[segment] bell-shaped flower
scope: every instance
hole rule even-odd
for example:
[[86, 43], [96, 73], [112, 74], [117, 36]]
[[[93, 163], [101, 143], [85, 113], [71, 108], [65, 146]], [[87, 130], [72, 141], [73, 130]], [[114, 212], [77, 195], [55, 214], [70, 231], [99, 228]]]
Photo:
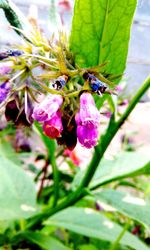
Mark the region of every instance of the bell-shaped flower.
[[77, 125], [86, 125], [91, 123], [98, 127], [98, 126], [100, 122], [100, 115], [98, 109], [96, 108], [94, 100], [91, 94], [86, 92], [84, 92], [80, 97], [80, 107], [79, 111], [76, 116], [76, 121]]
[[98, 109], [96, 108], [94, 100], [91, 94], [86, 92], [84, 92], [80, 97], [80, 107], [79, 111], [76, 115], [75, 118], [77, 126], [77, 136], [80, 143], [87, 148], [90, 148], [96, 145], [97, 144], [98, 136], [98, 127], [100, 123], [100, 115]]
[[41, 104], [36, 105], [33, 111], [32, 118], [40, 122], [44, 122], [50, 120], [52, 117], [58, 110], [62, 104], [63, 102], [63, 97], [60, 95], [54, 94], [50, 94], [52, 95], [47, 96], [45, 100], [40, 103]]
[[52, 139], [54, 139], [60, 137], [61, 133], [63, 129], [63, 127], [62, 123], [61, 114], [59, 110], [50, 120], [44, 122], [43, 126], [43, 130], [45, 134], [46, 135]]

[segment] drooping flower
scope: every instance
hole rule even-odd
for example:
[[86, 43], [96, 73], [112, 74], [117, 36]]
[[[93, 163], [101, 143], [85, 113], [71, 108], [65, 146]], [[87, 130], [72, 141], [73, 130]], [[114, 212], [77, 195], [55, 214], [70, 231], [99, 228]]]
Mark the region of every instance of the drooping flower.
[[1, 102], [2, 104], [3, 100], [4, 102], [7, 97], [9, 93], [11, 88], [10, 89], [10, 85], [9, 81], [7, 81], [3, 83], [0, 85], [0, 104]]
[[45, 134], [46, 135], [52, 139], [54, 139], [60, 137], [61, 133], [63, 129], [61, 117], [61, 114], [59, 110], [50, 120], [44, 122], [43, 126], [43, 130]]
[[52, 117], [58, 110], [62, 104], [63, 102], [63, 97], [60, 95], [52, 94], [48, 96], [47, 96], [45, 100], [40, 103], [41, 104], [36, 105], [33, 111], [32, 117], [39, 122], [44, 122], [50, 120]]
[[100, 116], [99, 112], [96, 107], [92, 96], [90, 93], [84, 92], [80, 97], [80, 107], [79, 111], [76, 115], [75, 118], [77, 126], [77, 136], [80, 143], [87, 148], [92, 148], [90, 147], [96, 146], [98, 138], [98, 127], [100, 123]]

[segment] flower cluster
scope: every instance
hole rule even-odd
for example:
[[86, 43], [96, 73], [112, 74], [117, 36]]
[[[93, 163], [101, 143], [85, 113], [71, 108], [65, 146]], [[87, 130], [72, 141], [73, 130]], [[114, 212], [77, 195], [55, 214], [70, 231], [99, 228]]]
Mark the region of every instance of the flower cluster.
[[[75, 120], [76, 124], [75, 129], [75, 135], [78, 139], [81, 144], [82, 145], [87, 148], [91, 148], [97, 144], [98, 136], [98, 129], [100, 122], [100, 115], [95, 105], [95, 103], [91, 94], [87, 92], [83, 92], [80, 97], [80, 106], [79, 110], [76, 114], [72, 115], [75, 116]], [[47, 96], [45, 100], [39, 104], [34, 108], [32, 117], [39, 122], [43, 123], [43, 130], [46, 135], [52, 139], [57, 139], [62, 137], [65, 133], [70, 131], [64, 131], [65, 129], [68, 130], [69, 126], [65, 126], [65, 124], [63, 124], [64, 116], [63, 112], [61, 111], [61, 107], [64, 101], [62, 96], [60, 95], [52, 94]], [[74, 138], [70, 138], [71, 141]], [[68, 122], [69, 124], [69, 119]]]
[[[89, 68], [81, 68], [76, 64], [74, 56], [69, 49], [67, 38], [62, 32], [60, 38], [56, 40], [52, 38], [52, 40], [48, 40], [42, 36], [40, 32], [35, 30], [32, 37], [27, 37], [27, 41], [24, 40], [25, 45], [17, 47], [22, 51], [17, 49], [0, 52], [0, 80], [0, 107], [5, 107], [5, 114], [6, 120], [14, 123], [17, 128], [21, 126], [30, 127], [35, 119], [42, 124], [45, 135], [51, 138], [57, 140], [58, 145], [63, 145], [72, 152], [78, 140], [81, 145], [87, 148], [91, 148], [97, 145], [99, 132], [100, 116], [99, 112], [96, 107], [92, 94], [97, 94], [100, 96], [105, 93], [109, 94], [113, 93], [106, 86], [113, 84], [110, 80], [112, 76], [102, 69], [106, 63]], [[35, 105], [38, 101], [39, 94], [45, 94], [45, 99], [41, 102]]]

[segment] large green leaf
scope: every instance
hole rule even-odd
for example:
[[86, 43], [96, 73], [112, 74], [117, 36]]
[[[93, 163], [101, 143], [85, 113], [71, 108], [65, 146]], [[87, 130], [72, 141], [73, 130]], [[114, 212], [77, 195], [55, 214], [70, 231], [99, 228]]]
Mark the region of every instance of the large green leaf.
[[29, 217], [34, 214], [35, 211], [36, 199], [35, 187], [30, 177], [17, 165], [16, 165], [12, 162], [6, 158], [0, 156], [0, 220], [5, 220], [21, 218], [25, 218]]
[[[119, 236], [122, 231], [122, 227], [117, 224], [111, 221], [101, 214], [100, 213], [88, 208], [80, 208], [70, 207], [58, 213], [57, 213], [51, 217], [46, 221], [46, 224], [65, 228], [79, 234], [94, 238], [105, 240], [110, 242], [114, 242], [118, 236]], [[148, 250], [149, 248], [137, 238], [128, 232], [126, 232], [120, 242], [120, 243], [133, 248], [133, 249], [140, 250]]]
[[55, 238], [42, 234], [39, 232], [25, 232], [24, 235], [24, 237], [30, 241], [30, 242], [34, 243], [39, 246], [43, 249], [48, 250], [67, 250], [71, 249], [63, 245], [60, 241]]
[[128, 45], [130, 36], [130, 29], [134, 12], [136, 5], [136, 0], [117, 0], [76, 0], [75, 2], [74, 15], [72, 24], [72, 28], [70, 42], [70, 47], [75, 56], [76, 63], [83, 67], [97, 65], [109, 61], [105, 68], [107, 72], [115, 74], [122, 74], [125, 68], [126, 61], [128, 49]]
[[143, 199], [136, 197], [133, 196], [128, 193], [123, 192], [115, 190], [109, 189], [105, 189], [100, 192], [96, 192], [95, 194], [96, 200], [101, 201], [105, 203], [110, 205], [118, 211], [132, 218], [150, 228], [150, 202], [147, 202]]
[[[137, 176], [143, 174], [149, 174], [150, 172], [150, 165], [149, 156], [140, 154], [141, 153], [133, 152], [124, 152], [116, 157], [114, 160], [107, 160], [103, 159], [98, 167], [96, 172], [91, 183], [90, 184], [90, 188], [94, 188], [97, 186], [106, 184], [111, 182], [117, 180], [127, 177]], [[86, 171], [80, 171], [75, 177], [75, 178], [72, 184], [73, 189], [77, 186], [78, 186], [85, 172]]]

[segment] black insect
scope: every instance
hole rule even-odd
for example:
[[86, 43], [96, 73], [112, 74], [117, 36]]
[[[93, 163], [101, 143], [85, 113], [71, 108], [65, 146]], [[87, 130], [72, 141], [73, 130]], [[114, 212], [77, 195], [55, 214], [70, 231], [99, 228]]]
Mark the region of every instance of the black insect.
[[68, 77], [64, 75], [59, 77], [55, 80], [55, 81], [52, 86], [53, 86], [54, 89], [58, 90], [62, 89], [66, 84], [68, 79]]
[[92, 74], [88, 73], [84, 73], [83, 78], [84, 76], [84, 79], [89, 81], [91, 87], [93, 92], [95, 92], [99, 95], [102, 95], [105, 91], [107, 88], [106, 84], [102, 82], [96, 77]]
[[0, 52], [0, 60], [7, 59], [5, 58], [11, 57], [15, 57], [19, 56], [23, 54], [23, 52], [19, 50], [8, 50], [6, 51]]

